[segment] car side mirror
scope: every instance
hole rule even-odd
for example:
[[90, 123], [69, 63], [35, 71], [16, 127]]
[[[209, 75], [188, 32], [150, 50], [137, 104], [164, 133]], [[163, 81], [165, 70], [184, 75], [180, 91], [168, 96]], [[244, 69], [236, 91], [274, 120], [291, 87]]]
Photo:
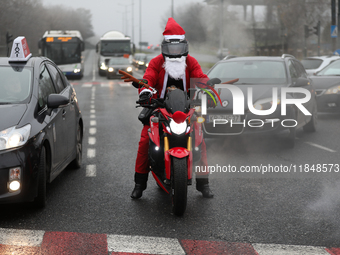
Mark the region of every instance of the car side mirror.
[[298, 78], [297, 78], [295, 82], [292, 85], [292, 87], [301, 87], [308, 86], [310, 84], [310, 80], [308, 78], [300, 77]]
[[222, 81], [218, 78], [213, 78], [207, 81], [207, 85], [210, 85], [211, 86], [216, 84], [220, 84], [221, 82]]
[[53, 109], [61, 107], [64, 107], [68, 105], [70, 100], [66, 97], [62, 95], [58, 94], [50, 94], [47, 99], [47, 107]]

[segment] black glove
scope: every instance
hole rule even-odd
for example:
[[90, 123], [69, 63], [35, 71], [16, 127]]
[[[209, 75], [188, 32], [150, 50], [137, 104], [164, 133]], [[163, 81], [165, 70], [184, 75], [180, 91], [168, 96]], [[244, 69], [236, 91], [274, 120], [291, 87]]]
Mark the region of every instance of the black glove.
[[139, 100], [137, 101], [140, 105], [144, 106], [142, 105], [150, 105], [152, 96], [152, 93], [148, 92], [142, 92], [139, 96]]
[[[132, 84], [135, 88], [140, 88], [141, 87], [139, 83], [133, 81]], [[140, 79], [140, 81], [146, 84], [148, 84], [148, 81], [144, 79]]]

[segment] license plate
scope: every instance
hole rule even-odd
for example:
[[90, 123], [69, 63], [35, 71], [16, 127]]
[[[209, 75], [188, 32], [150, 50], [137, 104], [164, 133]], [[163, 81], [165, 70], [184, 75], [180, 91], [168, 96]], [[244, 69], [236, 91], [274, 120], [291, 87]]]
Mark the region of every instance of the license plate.
[[209, 115], [209, 120], [208, 122], [210, 123], [214, 121], [214, 119], [218, 119], [231, 121], [232, 120], [234, 122], [240, 122], [241, 120], [241, 119], [240, 115]]

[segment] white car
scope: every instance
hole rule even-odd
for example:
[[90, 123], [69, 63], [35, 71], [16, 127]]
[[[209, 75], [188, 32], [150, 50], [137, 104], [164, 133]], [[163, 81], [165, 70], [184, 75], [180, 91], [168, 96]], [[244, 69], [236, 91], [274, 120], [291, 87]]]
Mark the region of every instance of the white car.
[[330, 55], [326, 56], [320, 56], [308, 57], [302, 60], [301, 62], [304, 67], [305, 68], [308, 75], [313, 75], [317, 72], [321, 70], [327, 66], [334, 61], [340, 59], [340, 56], [338, 55]]

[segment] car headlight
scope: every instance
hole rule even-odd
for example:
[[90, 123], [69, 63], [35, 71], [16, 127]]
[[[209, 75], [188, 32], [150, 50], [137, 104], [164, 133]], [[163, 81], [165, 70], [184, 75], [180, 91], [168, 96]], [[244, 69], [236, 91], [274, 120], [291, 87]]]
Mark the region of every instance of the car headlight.
[[78, 68], [74, 69], [74, 73], [79, 73], [80, 71], [80, 69], [76, 69]]
[[334, 86], [336, 87], [332, 87], [328, 89], [325, 93], [326, 94], [340, 94], [340, 86]]
[[29, 136], [30, 136], [31, 126], [30, 124], [20, 128], [13, 127], [0, 131], [0, 151], [17, 147], [24, 145], [28, 140]]
[[185, 131], [186, 133], [187, 126], [187, 122], [185, 121], [181, 123], [176, 123], [172, 118], [170, 121], [170, 128], [172, 132], [178, 135], [183, 134]]
[[[261, 99], [257, 101], [254, 105], [254, 108], [258, 110], [266, 110], [271, 109], [273, 103], [273, 99], [271, 98], [267, 98], [265, 99]], [[280, 99], [277, 99], [277, 105], [281, 104], [280, 103]]]
[[127, 67], [126, 71], [127, 69], [127, 72], [131, 72], [132, 71], [132, 67]]
[[114, 68], [110, 67], [108, 69], [109, 72], [113, 72], [114, 70]]
[[146, 63], [145, 66], [148, 67], [149, 63]]
[[107, 67], [104, 62], [102, 62], [100, 68], [100, 69], [105, 70], [107, 70]]
[[140, 65], [144, 65], [144, 61], [139, 61], [138, 64]]

